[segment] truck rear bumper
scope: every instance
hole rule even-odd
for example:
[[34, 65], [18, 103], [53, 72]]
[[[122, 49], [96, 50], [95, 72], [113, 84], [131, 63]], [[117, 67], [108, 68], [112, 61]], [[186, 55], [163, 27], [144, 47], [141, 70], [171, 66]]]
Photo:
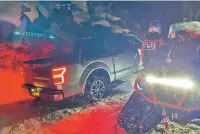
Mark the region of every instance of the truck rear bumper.
[[27, 91], [28, 89], [28, 91], [31, 96], [38, 97], [43, 100], [56, 101], [60, 101], [64, 99], [64, 98], [73, 97], [71, 96], [81, 95], [83, 94], [82, 89], [81, 87], [70, 87], [67, 89], [63, 90], [51, 89], [46, 89], [45, 87], [45, 89], [38, 87], [28, 84], [24, 84], [22, 87], [26, 89]]
[[60, 101], [64, 99], [64, 95], [63, 91], [56, 90], [52, 90], [52, 89], [48, 91], [49, 90], [44, 90], [43, 92], [42, 88], [35, 87], [31, 85], [24, 84], [23, 87], [24, 88], [28, 90], [30, 95], [34, 97], [38, 97], [43, 100], [52, 101]]

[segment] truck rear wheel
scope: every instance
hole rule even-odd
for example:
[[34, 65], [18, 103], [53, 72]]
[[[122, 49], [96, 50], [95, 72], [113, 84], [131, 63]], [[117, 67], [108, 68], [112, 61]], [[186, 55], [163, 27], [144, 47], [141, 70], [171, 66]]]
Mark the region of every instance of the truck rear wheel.
[[107, 83], [104, 77], [100, 76], [91, 76], [87, 79], [86, 83], [85, 92], [85, 101], [88, 102], [96, 102], [100, 100], [105, 96], [107, 85]]

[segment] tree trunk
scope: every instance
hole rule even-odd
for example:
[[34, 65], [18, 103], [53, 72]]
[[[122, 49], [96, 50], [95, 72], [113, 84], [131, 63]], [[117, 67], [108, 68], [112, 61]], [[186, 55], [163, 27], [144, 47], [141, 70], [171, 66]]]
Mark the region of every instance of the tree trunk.
[[184, 1], [182, 5], [183, 17], [184, 17], [188, 18], [189, 21], [192, 21], [193, 17], [193, 3], [189, 1], [187, 2]]
[[189, 10], [188, 20], [191, 21], [192, 21], [193, 17], [193, 8], [190, 7]]

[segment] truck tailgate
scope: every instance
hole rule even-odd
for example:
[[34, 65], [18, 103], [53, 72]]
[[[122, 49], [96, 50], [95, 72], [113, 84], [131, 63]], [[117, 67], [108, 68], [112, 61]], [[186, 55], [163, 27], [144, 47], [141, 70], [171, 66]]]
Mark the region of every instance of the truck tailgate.
[[52, 64], [26, 64], [25, 66], [24, 64], [23, 72], [24, 82], [27, 84], [33, 85], [33, 86], [49, 88], [54, 88], [54, 85], [52, 81], [51, 71], [52, 69]]

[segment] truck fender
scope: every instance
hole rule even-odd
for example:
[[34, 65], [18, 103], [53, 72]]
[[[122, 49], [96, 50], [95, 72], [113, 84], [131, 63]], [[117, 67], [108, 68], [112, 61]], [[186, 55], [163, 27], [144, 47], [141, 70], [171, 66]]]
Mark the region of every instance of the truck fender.
[[80, 85], [82, 85], [82, 93], [84, 93], [85, 89], [86, 82], [89, 76], [96, 70], [101, 69], [107, 72], [109, 76], [109, 80], [112, 81], [113, 81], [114, 77], [113, 78], [111, 74], [111, 70], [105, 63], [99, 62], [94, 62], [90, 64], [85, 68], [80, 80]]

